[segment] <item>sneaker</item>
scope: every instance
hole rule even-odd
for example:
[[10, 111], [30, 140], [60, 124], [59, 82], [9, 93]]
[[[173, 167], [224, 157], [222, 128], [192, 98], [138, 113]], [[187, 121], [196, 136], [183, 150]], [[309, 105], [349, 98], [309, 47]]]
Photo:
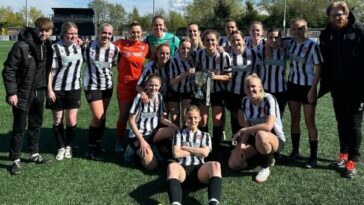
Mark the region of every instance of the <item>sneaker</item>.
[[58, 152], [56, 156], [56, 160], [63, 160], [65, 156], [65, 148], [62, 148], [58, 149]]
[[11, 167], [11, 171], [10, 171], [12, 175], [17, 175], [21, 173], [21, 169], [20, 160], [15, 160], [12, 165]]
[[260, 168], [259, 172], [258, 173], [255, 178], [256, 182], [261, 183], [265, 182], [269, 176], [270, 174], [270, 168], [268, 167], [266, 168]]
[[125, 150], [124, 155], [124, 161], [127, 162], [131, 162], [135, 153], [133, 149], [129, 144]]
[[350, 178], [352, 178], [357, 174], [356, 169], [356, 162], [349, 160], [346, 162], [345, 169], [345, 177]]
[[118, 153], [122, 152], [123, 151], [122, 144], [118, 143], [116, 143], [114, 149], [115, 152]]
[[291, 152], [291, 153], [288, 159], [290, 160], [288, 161], [297, 161], [299, 158], [299, 153], [297, 152]]
[[305, 167], [309, 169], [313, 168], [317, 166], [317, 159], [309, 158], [305, 165]]
[[43, 158], [40, 154], [35, 154], [31, 156], [30, 155], [29, 161], [34, 163], [41, 164], [45, 164], [50, 162], [50, 160], [47, 160]]
[[70, 146], [66, 146], [64, 157], [67, 159], [73, 158], [72, 157], [72, 147]]
[[333, 164], [337, 167], [335, 168], [341, 169], [345, 168], [346, 163], [348, 159], [348, 154], [346, 153], [340, 153], [338, 158], [335, 164]]

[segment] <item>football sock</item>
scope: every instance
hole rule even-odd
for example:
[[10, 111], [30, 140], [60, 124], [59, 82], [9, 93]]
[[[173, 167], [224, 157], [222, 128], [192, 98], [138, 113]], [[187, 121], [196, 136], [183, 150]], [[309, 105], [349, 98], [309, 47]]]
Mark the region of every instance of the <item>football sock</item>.
[[300, 133], [291, 133], [292, 147], [292, 152], [295, 153], [299, 153], [299, 149], [300, 137]]
[[318, 141], [311, 141], [310, 139], [309, 143], [310, 149], [310, 158], [313, 159], [317, 159], [317, 153], [318, 145]]
[[66, 133], [65, 140], [66, 138], [65, 142], [66, 144], [64, 145], [68, 146], [70, 145], [74, 138], [76, 134], [77, 124], [74, 126], [72, 126], [66, 125]]
[[58, 149], [66, 147], [65, 146], [64, 131], [64, 127], [63, 123], [58, 124], [60, 125], [53, 125], [53, 131], [57, 144]]
[[181, 204], [182, 202], [182, 190], [180, 181], [176, 179], [172, 178], [172, 179], [167, 180], [168, 184], [168, 192], [169, 200], [171, 204]]
[[219, 204], [220, 198], [221, 198], [222, 186], [222, 181], [221, 177], [212, 177], [209, 179], [208, 188], [208, 193], [209, 205], [215, 205]]

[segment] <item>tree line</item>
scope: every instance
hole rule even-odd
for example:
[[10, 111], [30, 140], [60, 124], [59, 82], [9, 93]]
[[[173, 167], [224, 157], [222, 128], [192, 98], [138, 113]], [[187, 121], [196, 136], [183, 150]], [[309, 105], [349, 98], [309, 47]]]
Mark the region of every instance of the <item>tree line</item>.
[[[165, 17], [167, 26], [172, 33], [179, 28], [183, 28], [192, 22], [196, 23], [203, 28], [223, 29], [227, 19], [234, 19], [237, 23], [240, 29], [244, 31], [252, 20], [260, 20], [267, 28], [276, 27], [282, 28], [283, 24], [285, 1], [287, 6], [286, 18], [288, 23], [292, 18], [301, 17], [307, 20], [309, 27], [314, 28], [322, 28], [326, 25], [327, 21], [325, 13], [326, 8], [330, 2], [330, 0], [267, 0], [194, 0], [182, 10], [178, 12], [173, 10], [167, 11], [161, 8], [155, 10], [154, 15], [160, 15]], [[115, 29], [126, 29], [131, 21], [138, 21], [146, 31], [151, 28], [153, 13], [148, 13], [144, 15], [140, 15], [138, 8], [134, 7], [131, 12], [127, 12], [121, 4], [115, 3], [111, 3], [107, 0], [93, 0], [89, 2], [88, 7], [94, 9], [95, 13], [95, 20], [97, 24], [108, 22], [112, 24]], [[13, 27], [21, 27], [25, 25], [25, 18], [26, 10], [24, 6], [19, 12], [14, 12], [11, 7], [0, 7], [0, 22], [4, 28]], [[364, 5], [361, 0], [347, 0], [350, 7], [362, 22], [364, 19]], [[44, 14], [35, 7], [28, 8], [28, 17], [29, 25], [32, 26], [35, 19]], [[158, 0], [155, 5], [158, 8]]]

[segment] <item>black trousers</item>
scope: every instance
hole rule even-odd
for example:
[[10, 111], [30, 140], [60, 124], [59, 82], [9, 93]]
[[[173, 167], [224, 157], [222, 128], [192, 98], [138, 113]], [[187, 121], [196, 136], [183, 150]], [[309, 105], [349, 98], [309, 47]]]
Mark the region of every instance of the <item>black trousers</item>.
[[363, 111], [364, 103], [357, 99], [353, 96], [348, 94], [348, 89], [335, 89], [331, 93], [333, 100], [333, 105], [337, 122], [338, 133], [339, 137], [340, 145], [340, 153], [349, 153], [349, 160], [358, 161], [360, 156], [360, 149], [361, 141], [362, 137], [361, 126], [363, 119]]
[[28, 128], [27, 131], [29, 151], [30, 154], [34, 154], [39, 152], [39, 148], [40, 130], [42, 125], [43, 119], [44, 103], [45, 101], [46, 89], [40, 89], [36, 90], [32, 90], [28, 105], [26, 110], [22, 110], [15, 107], [14, 106], [12, 110], [13, 114], [13, 128], [10, 143], [9, 158], [13, 161], [20, 158], [23, 142], [23, 138], [27, 124]]

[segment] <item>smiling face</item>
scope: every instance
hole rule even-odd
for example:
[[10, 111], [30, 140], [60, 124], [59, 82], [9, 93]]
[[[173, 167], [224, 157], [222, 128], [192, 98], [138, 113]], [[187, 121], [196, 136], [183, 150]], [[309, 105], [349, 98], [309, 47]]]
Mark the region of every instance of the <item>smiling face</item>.
[[233, 31], [237, 31], [238, 29], [236, 25], [236, 22], [232, 21], [230, 21], [226, 23], [225, 31], [228, 37]]
[[339, 7], [335, 7], [331, 9], [329, 15], [330, 20], [330, 24], [331, 24], [333, 28], [338, 30], [344, 28], [348, 23], [348, 19], [349, 15], [345, 13], [344, 9]]
[[244, 49], [245, 47], [245, 43], [243, 38], [241, 34], [237, 33], [236, 34], [232, 34], [230, 37], [230, 42], [231, 46], [235, 49], [233, 50], [238, 50], [240, 51]]
[[76, 43], [76, 42], [78, 38], [78, 29], [74, 27], [69, 28], [63, 35], [62, 41], [66, 42], [64, 43], [70, 45], [68, 44]]
[[246, 78], [245, 83], [245, 91], [246, 95], [250, 98], [252, 102], [259, 102], [262, 97], [264, 92], [261, 81], [260, 80], [258, 77], [254, 77], [250, 76]]
[[155, 35], [157, 37], [162, 37], [164, 33], [165, 28], [165, 24], [164, 19], [160, 18], [155, 18], [153, 22], [153, 35]]
[[129, 39], [132, 40], [137, 41], [141, 41], [142, 33], [142, 29], [140, 25], [134, 25], [136, 26], [132, 26], [129, 30]]
[[193, 24], [192, 24], [188, 26], [187, 29], [187, 35], [191, 40], [195, 40], [199, 38], [200, 36], [200, 32], [198, 26], [199, 25]]
[[272, 48], [278, 48], [280, 45], [281, 41], [281, 37], [279, 33], [279, 31], [271, 31], [273, 32], [269, 32], [267, 38], [267, 44]]
[[99, 41], [101, 44], [102, 45], [106, 45], [110, 42], [112, 37], [113, 29], [111, 26], [104, 26], [100, 32], [99, 33]]
[[307, 26], [306, 22], [299, 20], [298, 21], [292, 22], [290, 26], [290, 30], [292, 37], [296, 40], [300, 40], [298, 41], [305, 39], [305, 34], [307, 27]]
[[250, 27], [249, 32], [252, 38], [258, 41], [258, 39], [259, 41], [263, 33], [263, 30], [262, 25], [258, 24], [252, 24]]
[[180, 56], [183, 58], [187, 58], [189, 56], [191, 49], [191, 42], [187, 41], [183, 41], [185, 42], [181, 43], [179, 50]]
[[39, 40], [43, 42], [47, 41], [52, 34], [52, 29], [47, 30], [43, 29], [38, 29], [38, 33], [37, 31], [39, 39]]
[[188, 128], [193, 131], [198, 129], [199, 121], [200, 123], [201, 119], [200, 112], [196, 109], [191, 109], [187, 111], [186, 110], [185, 120]]
[[212, 33], [207, 34], [204, 38], [203, 43], [203, 44], [205, 48], [206, 48], [209, 53], [214, 53], [217, 49], [217, 38], [216, 34]]
[[161, 82], [159, 78], [155, 77], [152, 77], [148, 82], [148, 90], [150, 95], [153, 96], [157, 93], [158, 93], [159, 90], [161, 86]]
[[157, 62], [159, 65], [163, 65], [166, 64], [170, 57], [170, 50], [169, 46], [163, 46], [158, 50], [157, 51], [157, 60], [158, 58]]

